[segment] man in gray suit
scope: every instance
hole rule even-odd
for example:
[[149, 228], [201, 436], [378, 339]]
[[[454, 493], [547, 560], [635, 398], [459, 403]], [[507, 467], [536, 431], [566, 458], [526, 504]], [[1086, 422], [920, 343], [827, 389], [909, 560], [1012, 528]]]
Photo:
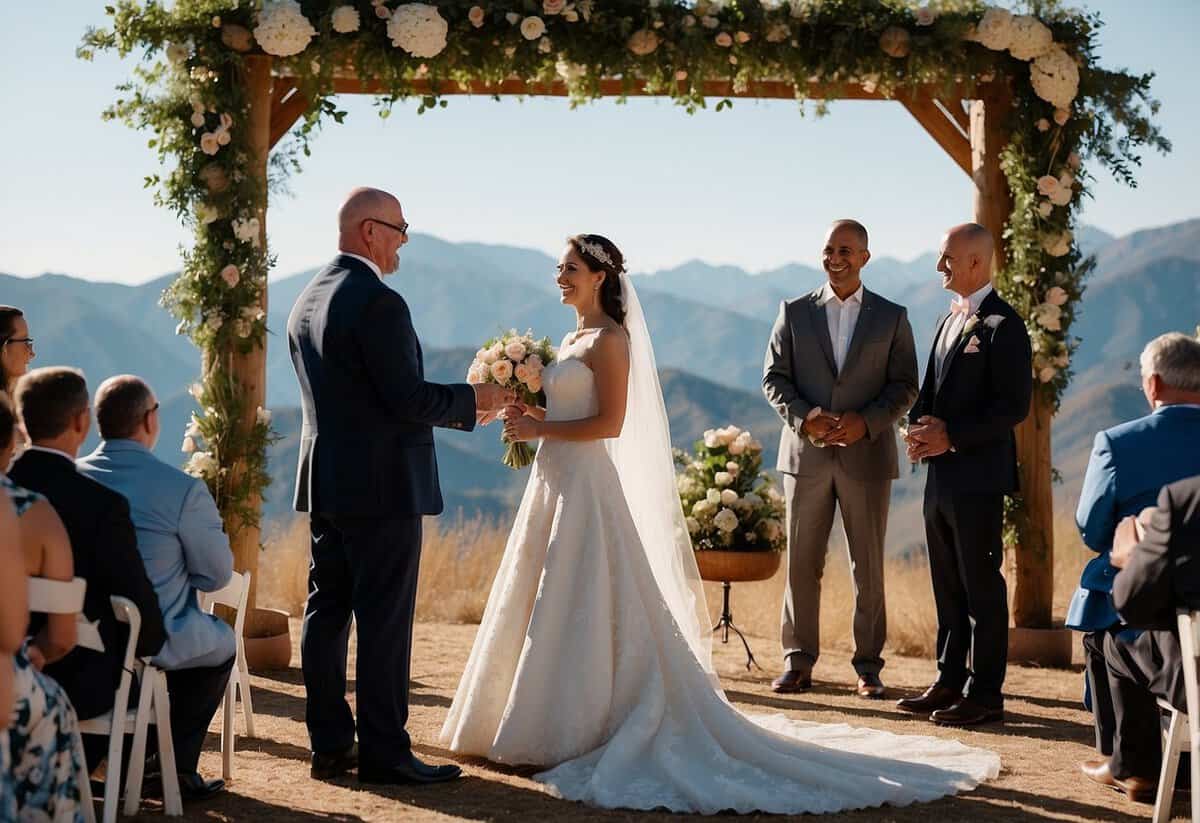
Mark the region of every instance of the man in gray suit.
[[819, 654], [820, 584], [836, 505], [841, 509], [855, 585], [854, 654], [852, 662], [858, 676], [856, 691], [861, 697], [882, 698], [885, 689], [879, 677], [886, 631], [883, 555], [891, 482], [899, 474], [894, 425], [911, 406], [918, 392], [918, 370], [912, 333], [905, 309], [863, 288], [859, 274], [870, 258], [867, 230], [855, 220], [838, 220], [827, 230], [822, 262], [829, 281], [812, 293], [781, 304], [764, 362], [763, 391], [783, 421], [777, 469], [783, 473], [788, 523], [788, 583], [783, 603], [781, 635], [787, 670], [772, 683], [775, 692], [800, 692], [811, 688], [811, 672]]

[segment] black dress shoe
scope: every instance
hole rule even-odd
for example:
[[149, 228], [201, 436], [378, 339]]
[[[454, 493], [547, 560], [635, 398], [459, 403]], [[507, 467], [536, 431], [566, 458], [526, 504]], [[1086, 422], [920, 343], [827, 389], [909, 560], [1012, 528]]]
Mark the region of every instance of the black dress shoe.
[[858, 679], [855, 691], [858, 696], [869, 699], [881, 699], [885, 697], [886, 689], [878, 674], [872, 673], [868, 673], [860, 676]]
[[209, 798], [225, 790], [226, 785], [223, 779], [206, 780], [197, 773], [184, 775], [178, 775], [179, 786], [181, 797], [184, 802], [193, 802]]
[[1003, 708], [987, 706], [977, 702], [968, 697], [964, 697], [952, 706], [934, 711], [930, 716], [930, 720], [938, 725], [961, 727], [978, 725], [991, 722], [1002, 721], [1004, 716]]
[[404, 763], [390, 765], [380, 765], [363, 762], [358, 766], [358, 778], [361, 783], [403, 785], [417, 785], [447, 782], [459, 778], [462, 772], [460, 767], [452, 764], [442, 765], [433, 765], [427, 764], [414, 757], [410, 757]]
[[896, 706], [901, 710], [917, 714], [926, 714], [938, 710], [948, 708], [962, 699], [961, 690], [957, 690], [935, 683], [919, 696], [898, 700]]
[[796, 693], [808, 691], [812, 688], [811, 674], [789, 669], [772, 682], [772, 690], [777, 693]]
[[310, 775], [313, 779], [322, 780], [330, 780], [335, 779], [358, 767], [358, 752], [356, 744], [352, 744], [347, 748], [341, 751], [329, 753], [312, 752]]

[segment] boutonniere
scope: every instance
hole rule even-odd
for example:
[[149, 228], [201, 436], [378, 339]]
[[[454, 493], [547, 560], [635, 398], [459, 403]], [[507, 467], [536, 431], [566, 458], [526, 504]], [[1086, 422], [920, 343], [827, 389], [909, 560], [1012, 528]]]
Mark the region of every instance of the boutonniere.
[[1004, 321], [1004, 315], [994, 314], [986, 317], [983, 321], [986, 326], [994, 331]]
[[961, 333], [961, 336], [965, 336], [971, 333], [981, 321], [981, 319], [978, 313], [977, 313], [968, 318]]

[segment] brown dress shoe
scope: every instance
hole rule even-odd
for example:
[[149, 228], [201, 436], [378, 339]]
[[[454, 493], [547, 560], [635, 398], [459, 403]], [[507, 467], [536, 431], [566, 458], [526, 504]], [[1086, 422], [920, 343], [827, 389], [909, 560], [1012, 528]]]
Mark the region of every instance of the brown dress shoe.
[[1135, 776], [1131, 776], [1123, 779], [1115, 777], [1111, 771], [1109, 759], [1088, 760], [1080, 764], [1080, 770], [1086, 777], [1094, 782], [1124, 793], [1134, 802], [1151, 804], [1155, 802], [1157, 791], [1157, 783], [1149, 779]]
[[772, 682], [772, 690], [777, 693], [796, 693], [808, 691], [812, 686], [811, 674], [793, 670], [788, 670]]
[[962, 698], [961, 690], [952, 689], [935, 683], [928, 688], [924, 693], [917, 697], [907, 698], [899, 700], [896, 705], [901, 710], [917, 714], [925, 714], [952, 706]]
[[862, 675], [858, 678], [857, 685], [855, 691], [858, 696], [869, 699], [881, 699], [885, 696], [886, 688], [877, 674], [870, 673]]
[[930, 716], [930, 720], [938, 725], [960, 727], [978, 725], [991, 722], [1002, 721], [1004, 716], [1003, 708], [985, 706], [965, 696], [951, 707], [934, 711]]

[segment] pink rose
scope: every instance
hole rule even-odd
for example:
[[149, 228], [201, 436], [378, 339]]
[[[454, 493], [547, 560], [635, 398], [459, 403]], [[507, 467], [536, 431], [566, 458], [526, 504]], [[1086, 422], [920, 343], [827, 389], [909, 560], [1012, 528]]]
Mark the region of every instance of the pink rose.
[[235, 287], [238, 283], [240, 278], [240, 273], [238, 267], [233, 264], [229, 264], [221, 269], [219, 276], [231, 288]]
[[479, 28], [483, 26], [485, 18], [485, 12], [480, 6], [473, 6], [468, 13], [468, 19], [474, 27]]
[[502, 384], [506, 383], [513, 375], [513, 366], [512, 362], [503, 358], [498, 360], [490, 366], [491, 376], [498, 382]]

